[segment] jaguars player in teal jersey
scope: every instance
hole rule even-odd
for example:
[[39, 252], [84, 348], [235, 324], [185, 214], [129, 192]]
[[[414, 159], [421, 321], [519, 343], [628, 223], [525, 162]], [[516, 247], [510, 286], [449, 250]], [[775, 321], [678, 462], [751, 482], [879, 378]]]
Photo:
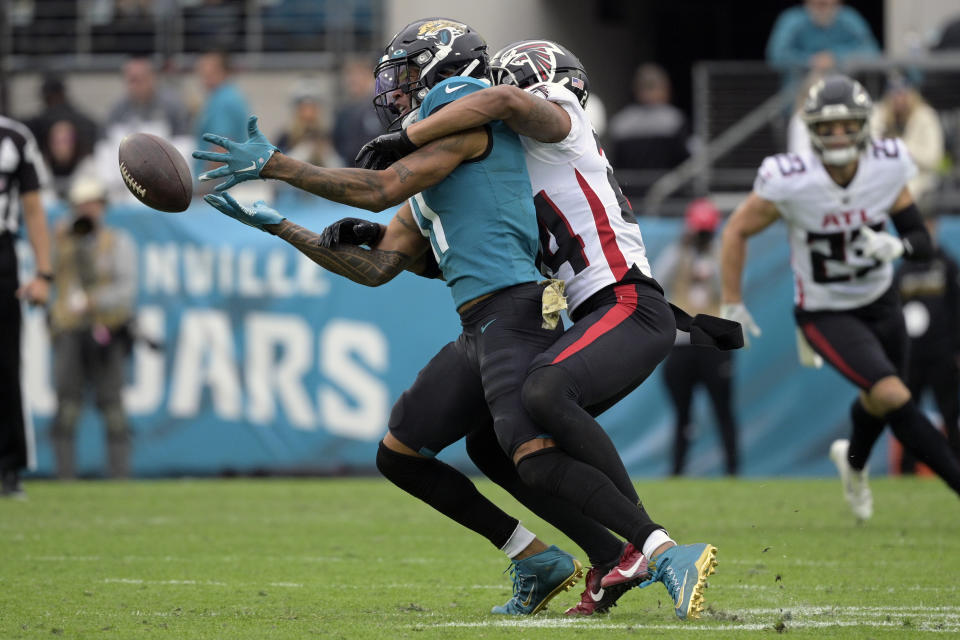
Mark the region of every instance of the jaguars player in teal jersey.
[[[440, 450], [476, 429], [493, 427], [502, 448], [516, 462], [521, 483], [511, 492], [585, 547], [596, 542], [622, 545], [605, 527], [638, 544], [652, 524], [643, 509], [623, 496], [605, 474], [562, 453], [524, 412], [519, 395], [530, 361], [558, 338], [563, 328], [548, 325], [541, 313], [544, 289], [535, 262], [539, 236], [522, 149], [516, 135], [499, 122], [435, 141], [382, 171], [316, 168], [278, 153], [251, 121], [248, 141], [237, 142], [209, 134], [204, 138], [226, 149], [226, 153], [194, 152], [196, 158], [226, 163], [200, 179], [226, 178], [219, 191], [249, 178], [275, 178], [330, 200], [378, 211], [411, 198], [392, 219], [381, 237], [370, 240], [371, 250], [345, 243], [328, 248], [320, 235], [293, 224], [261, 202], [248, 209], [226, 194], [206, 196], [207, 202], [229, 216], [283, 238], [325, 268], [366, 285], [379, 286], [404, 269], [423, 272], [426, 252], [431, 248], [456, 302], [464, 332], [435, 356], [396, 403], [377, 457], [378, 468], [390, 481], [493, 542], [513, 559], [514, 597], [493, 612], [511, 614], [536, 613], [559, 591], [570, 587], [581, 574], [580, 562], [555, 547], [548, 548], [527, 530], [483, 498], [468, 479], [434, 458]], [[413, 22], [394, 38], [377, 70], [377, 107], [395, 123], [418, 107], [424, 115], [487, 85], [466, 76], [486, 74], [486, 44], [469, 26], [444, 18]]]

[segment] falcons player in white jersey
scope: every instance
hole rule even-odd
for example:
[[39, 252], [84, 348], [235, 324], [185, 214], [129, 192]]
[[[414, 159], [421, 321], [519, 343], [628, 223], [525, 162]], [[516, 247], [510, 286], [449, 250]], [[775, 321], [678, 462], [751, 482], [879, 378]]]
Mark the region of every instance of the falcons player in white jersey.
[[[930, 256], [932, 243], [906, 185], [916, 170], [903, 143], [896, 139], [870, 140], [868, 125], [871, 101], [861, 84], [840, 75], [825, 78], [812, 87], [802, 112], [810, 133], [812, 147], [809, 153], [776, 155], [763, 160], [752, 193], [733, 213], [723, 232], [721, 260], [725, 317], [740, 322], [746, 331], [758, 337], [761, 333], [744, 305], [740, 286], [748, 239], [782, 217], [787, 222], [795, 284], [795, 311], [801, 360], [816, 367], [825, 360], [861, 390], [851, 409], [852, 436], [832, 443], [830, 453], [843, 482], [845, 496], [858, 520], [872, 516], [872, 497], [867, 482], [866, 464], [869, 453], [887, 423], [904, 447], [937, 472], [951, 488], [960, 493], [960, 467], [941, 436], [914, 403], [902, 379], [907, 336], [897, 294], [892, 287], [892, 261], [899, 257], [923, 260]], [[886, 232], [888, 219], [893, 221], [900, 238]]]
[[[583, 108], [588, 96], [588, 79], [578, 59], [565, 48], [551, 41], [529, 40], [506, 46], [491, 59], [495, 87], [469, 95], [401, 131], [369, 143], [372, 149], [402, 155], [423, 144], [452, 133], [501, 120], [522, 136], [540, 230], [543, 272], [564, 281], [573, 328], [532, 363], [523, 390], [524, 407], [564, 452], [603, 471], [632, 502], [640, 501], [611, 440], [594, 418], [638, 386], [670, 352], [675, 336], [675, 315], [651, 273], [640, 230]], [[645, 520], [642, 546], [626, 545], [620, 557], [598, 557], [588, 548], [592, 565], [580, 603], [566, 612], [572, 616], [607, 611], [621, 594], [645, 577], [649, 557], [650, 581], [663, 581], [675, 603], [675, 612], [681, 619], [697, 617], [702, 607], [702, 589], [715, 564], [716, 548], [708, 544], [677, 545], [660, 525], [654, 524], [640, 506]], [[468, 436], [468, 453], [481, 470], [497, 481], [514, 472], [511, 464], [497, 464], [496, 444], [485, 431]]]

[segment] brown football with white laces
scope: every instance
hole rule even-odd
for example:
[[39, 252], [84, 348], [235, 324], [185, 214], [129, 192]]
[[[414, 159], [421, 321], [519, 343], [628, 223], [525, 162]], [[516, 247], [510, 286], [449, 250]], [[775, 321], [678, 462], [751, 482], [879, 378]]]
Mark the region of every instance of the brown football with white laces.
[[187, 162], [171, 143], [157, 136], [146, 133], [135, 133], [124, 138], [120, 143], [118, 156], [121, 175], [126, 186], [135, 197], [149, 207], [163, 212], [178, 212], [186, 210], [190, 205], [192, 198], [193, 181]]

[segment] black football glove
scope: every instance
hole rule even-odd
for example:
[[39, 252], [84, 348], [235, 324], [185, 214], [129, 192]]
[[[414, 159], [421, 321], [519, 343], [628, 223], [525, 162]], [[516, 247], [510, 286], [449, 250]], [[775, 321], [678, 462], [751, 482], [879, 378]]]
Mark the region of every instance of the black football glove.
[[416, 144], [412, 143], [404, 130], [381, 135], [368, 142], [362, 147], [355, 160], [356, 167], [365, 169], [378, 170], [385, 169], [398, 160], [419, 148]]
[[348, 217], [337, 221], [326, 227], [320, 234], [319, 245], [326, 248], [331, 248], [341, 244], [352, 245], [367, 245], [372, 246], [378, 243], [385, 231], [385, 227], [377, 223], [362, 219]]

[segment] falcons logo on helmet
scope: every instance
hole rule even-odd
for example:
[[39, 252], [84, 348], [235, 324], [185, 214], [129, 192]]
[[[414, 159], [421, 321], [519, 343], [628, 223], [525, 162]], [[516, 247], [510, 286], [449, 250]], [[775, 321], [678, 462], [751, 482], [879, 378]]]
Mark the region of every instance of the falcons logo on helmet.
[[504, 53], [501, 57], [501, 63], [502, 67], [529, 65], [539, 80], [544, 82], [552, 80], [557, 66], [556, 61], [556, 54], [563, 54], [562, 50], [552, 43], [539, 41], [525, 43]]

